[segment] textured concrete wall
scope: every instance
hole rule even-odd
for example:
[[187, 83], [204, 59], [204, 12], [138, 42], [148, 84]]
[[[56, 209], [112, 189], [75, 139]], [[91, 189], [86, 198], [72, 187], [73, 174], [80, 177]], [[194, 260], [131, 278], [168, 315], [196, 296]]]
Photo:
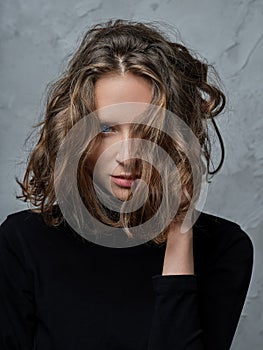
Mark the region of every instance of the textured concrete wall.
[[242, 350], [261, 348], [263, 335], [263, 257], [262, 252], [263, 212], [263, 146], [262, 142], [263, 126], [262, 72], [263, 34], [263, 0], [208, 0], [164, 1], [144, 0], [126, 1], [116, 0], [102, 1], [84, 0], [80, 1], [58, 0], [9, 0], [1, 3], [1, 64], [0, 68], [1, 80], [1, 95], [0, 99], [1, 115], [0, 139], [1, 145], [1, 222], [8, 213], [23, 209], [26, 205], [16, 200], [14, 194], [18, 189], [14, 180], [15, 175], [23, 175], [24, 164], [19, 165], [20, 161], [25, 159], [24, 140], [29, 133], [30, 126], [38, 120], [47, 83], [54, 80], [63, 67], [62, 59], [76, 47], [76, 42], [88, 25], [111, 18], [121, 18], [141, 20], [162, 20], [178, 28], [185, 43], [205, 56], [209, 62], [214, 64], [223, 80], [229, 100], [227, 113], [217, 119], [226, 147], [226, 159], [223, 167], [213, 180], [209, 188], [208, 199], [204, 210], [237, 222], [248, 232], [255, 245], [255, 264], [252, 281], [232, 348]]

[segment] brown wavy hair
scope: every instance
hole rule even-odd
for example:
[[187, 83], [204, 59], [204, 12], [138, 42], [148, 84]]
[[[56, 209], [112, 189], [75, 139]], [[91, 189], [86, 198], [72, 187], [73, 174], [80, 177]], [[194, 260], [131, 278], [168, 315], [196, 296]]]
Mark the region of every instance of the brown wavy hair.
[[[37, 145], [30, 151], [23, 181], [16, 179], [23, 193], [15, 197], [31, 203], [33, 212], [41, 213], [47, 225], [58, 226], [65, 220], [58, 205], [54, 185], [54, 170], [57, 153], [63, 141], [71, 128], [85, 116], [96, 110], [94, 88], [96, 81], [106, 74], [122, 75], [128, 72], [147, 79], [153, 86], [153, 97], [151, 103], [174, 113], [188, 125], [200, 143], [202, 154], [195, 155], [196, 173], [201, 184], [201, 178], [205, 173], [206, 181], [210, 182], [208, 175], [214, 175], [222, 166], [224, 159], [224, 147], [221, 135], [215, 122], [215, 118], [225, 107], [225, 96], [220, 87], [220, 81], [213, 67], [179, 42], [172, 41], [165, 32], [161, 30], [156, 22], [140, 22], [118, 19], [94, 25], [85, 33], [79, 46], [59, 79], [50, 85], [47, 93], [44, 117], [42, 121], [34, 125], [32, 129], [39, 128]], [[140, 164], [140, 170], [149, 185], [149, 195], [141, 209], [131, 213], [122, 213], [116, 216], [114, 212], [105, 208], [98, 199], [94, 190], [91, 176], [87, 176], [89, 157], [100, 141], [100, 135], [94, 138], [86, 148], [78, 163], [78, 183], [81, 199], [92, 215], [104, 223], [117, 227], [124, 227], [129, 237], [128, 228], [146, 221], [154, 215], [164, 195], [180, 201], [175, 220], [182, 220], [190, 206], [197, 201], [199, 192], [193, 193], [193, 175], [189, 161], [189, 150], [185, 141], [172, 139], [161, 131], [161, 124], [166, 122], [165, 118], [159, 120], [160, 129], [139, 128], [140, 134], [159, 145], [168, 153], [175, 163], [180, 175], [180, 179], [184, 200], [178, 199], [178, 188], [174, 185], [174, 198], [167, 184], [161, 184], [160, 178], [154, 168]], [[218, 137], [222, 151], [222, 155], [218, 168], [210, 172], [211, 154], [211, 143], [208, 129], [210, 119]], [[167, 228], [152, 240], [159, 245], [167, 240]], [[169, 199], [166, 209], [162, 214], [164, 221], [169, 213]], [[175, 174], [167, 167], [167, 179], [174, 178]], [[92, 129], [98, 131], [99, 124], [95, 120]], [[205, 163], [200, 157], [204, 155]], [[166, 166], [164, 161], [162, 167]]]

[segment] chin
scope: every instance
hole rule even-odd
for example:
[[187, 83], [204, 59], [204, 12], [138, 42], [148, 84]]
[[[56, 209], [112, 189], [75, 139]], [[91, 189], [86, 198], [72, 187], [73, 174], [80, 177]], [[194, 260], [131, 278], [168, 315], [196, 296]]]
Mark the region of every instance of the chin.
[[119, 191], [113, 191], [114, 196], [118, 198], [118, 199], [123, 201], [127, 200], [131, 192], [132, 191], [128, 188], [125, 188]]

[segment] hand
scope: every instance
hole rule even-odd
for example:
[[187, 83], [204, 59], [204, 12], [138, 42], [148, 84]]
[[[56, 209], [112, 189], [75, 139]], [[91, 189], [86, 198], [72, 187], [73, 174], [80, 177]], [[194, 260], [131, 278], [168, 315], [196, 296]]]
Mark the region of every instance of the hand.
[[[169, 228], [167, 236], [167, 240], [166, 244], [169, 245], [180, 244], [180, 242], [187, 241], [192, 239], [193, 230], [191, 224], [188, 224], [187, 231], [182, 231], [182, 222], [175, 222], [173, 220], [169, 226]], [[185, 227], [186, 227], [185, 223], [184, 226]]]
[[184, 233], [181, 234], [182, 222], [172, 222], [169, 226], [168, 236], [167, 238], [165, 254], [162, 275], [171, 275], [190, 274], [194, 274], [194, 268], [193, 245], [193, 230], [191, 225], [187, 225], [191, 227]]

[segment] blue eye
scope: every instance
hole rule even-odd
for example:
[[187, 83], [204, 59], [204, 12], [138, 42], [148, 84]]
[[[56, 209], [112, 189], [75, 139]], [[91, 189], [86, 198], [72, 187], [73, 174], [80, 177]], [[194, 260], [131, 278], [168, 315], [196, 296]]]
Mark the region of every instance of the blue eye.
[[107, 124], [101, 124], [101, 130], [102, 128], [101, 132], [104, 133], [111, 132], [108, 130], [113, 128]]

